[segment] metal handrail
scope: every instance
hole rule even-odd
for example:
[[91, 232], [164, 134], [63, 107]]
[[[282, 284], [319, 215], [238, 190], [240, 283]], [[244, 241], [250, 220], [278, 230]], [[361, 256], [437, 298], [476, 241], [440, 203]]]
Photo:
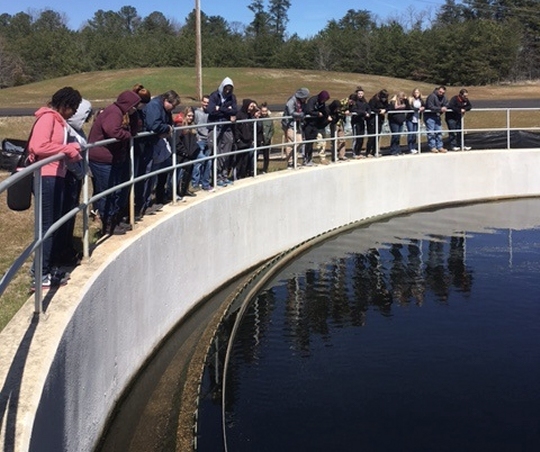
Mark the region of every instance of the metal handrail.
[[[235, 121], [238, 123], [253, 123], [254, 146], [248, 149], [236, 150], [218, 155], [217, 144], [217, 135], [218, 127], [231, 124], [231, 122], [218, 122], [187, 126], [175, 127], [172, 137], [172, 161], [171, 165], [137, 177], [134, 174], [134, 146], [135, 140], [155, 135], [149, 132], [143, 132], [131, 138], [129, 143], [130, 167], [130, 179], [93, 196], [89, 196], [89, 176], [87, 170], [83, 181], [82, 202], [59, 219], [43, 235], [41, 229], [41, 169], [47, 164], [65, 159], [63, 153], [43, 159], [12, 175], [0, 183], [0, 194], [29, 174], [34, 174], [34, 239], [22, 252], [2, 276], [0, 280], [0, 294], [1, 296], [15, 275], [29, 257], [34, 253], [36, 282], [41, 280], [42, 243], [67, 221], [82, 211], [83, 219], [83, 256], [88, 259], [90, 252], [89, 223], [89, 206], [94, 202], [122, 188], [131, 187], [130, 203], [130, 224], [135, 224], [133, 189], [135, 184], [160, 174], [170, 172], [175, 182], [177, 170], [195, 163], [201, 163], [244, 153], [253, 153], [257, 155], [258, 151], [290, 145], [293, 149], [293, 167], [297, 168], [297, 159], [300, 146], [307, 143], [326, 142], [336, 142], [349, 139], [376, 137], [376, 157], [380, 156], [379, 138], [383, 136], [418, 134], [417, 142], [419, 153], [421, 149], [421, 136], [428, 133], [420, 127], [416, 132], [406, 132], [390, 133], [382, 131], [378, 134], [379, 126], [379, 115], [375, 114], [375, 133], [371, 134], [339, 136], [335, 133], [333, 137], [311, 140], [297, 140], [297, 122], [293, 121], [294, 142], [264, 146], [258, 146], [258, 123], [262, 121], [281, 121], [284, 117], [259, 118]], [[206, 157], [177, 164], [175, 151], [177, 131], [205, 127], [214, 135], [212, 153]], [[506, 112], [506, 127], [488, 128], [466, 128], [464, 119], [461, 128], [455, 131], [461, 133], [463, 141], [463, 132], [507, 131], [507, 149], [510, 149], [510, 132], [516, 130], [527, 130], [540, 131], [540, 127], [510, 127], [510, 112], [515, 111], [540, 111], [540, 108], [510, 108], [488, 109], [473, 109], [469, 115], [475, 112]], [[82, 146], [83, 161], [86, 169], [88, 168], [88, 150], [94, 147], [113, 143], [119, 140], [109, 139]], [[42, 285], [36, 284], [34, 305], [36, 314], [42, 312]], [[213, 183], [215, 189], [217, 182], [217, 165], [213, 164]], [[173, 192], [172, 203], [176, 203], [177, 183], [172, 183]], [[253, 176], [257, 177], [257, 159], [253, 160]], [[334, 160], [337, 160], [337, 146], [333, 146], [334, 150]], [[411, 113], [415, 110], [403, 110], [398, 113]], [[447, 128], [440, 131], [447, 132]]]

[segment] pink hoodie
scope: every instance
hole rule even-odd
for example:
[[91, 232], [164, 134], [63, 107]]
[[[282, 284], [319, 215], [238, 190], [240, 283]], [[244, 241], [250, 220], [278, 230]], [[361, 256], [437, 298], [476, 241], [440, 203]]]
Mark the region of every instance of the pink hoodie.
[[[61, 153], [67, 154], [69, 160], [73, 162], [81, 160], [80, 147], [78, 143], [67, 143], [67, 124], [63, 117], [55, 110], [48, 107], [41, 107], [35, 114], [36, 120], [29, 143], [30, 161], [37, 161]], [[65, 177], [67, 169], [65, 161], [61, 160], [47, 165], [42, 168], [42, 176], [54, 176]]]

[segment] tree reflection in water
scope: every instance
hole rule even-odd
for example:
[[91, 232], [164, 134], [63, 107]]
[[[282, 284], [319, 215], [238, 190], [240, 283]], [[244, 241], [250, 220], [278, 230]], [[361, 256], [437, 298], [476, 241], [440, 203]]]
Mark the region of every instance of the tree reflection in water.
[[[368, 312], [391, 318], [393, 309], [410, 305], [422, 307], [427, 294], [431, 294], [440, 303], [446, 303], [451, 288], [467, 293], [472, 289], [473, 273], [465, 264], [465, 235], [460, 233], [452, 237], [435, 236], [422, 240], [415, 239], [401, 240], [359, 253], [351, 253], [344, 257], [333, 258], [314, 268], [307, 268], [303, 274], [294, 274], [273, 287], [263, 291], [254, 299], [242, 322], [241, 330], [248, 333], [242, 335], [242, 341], [235, 344], [234, 353], [236, 358], [228, 367], [227, 412], [235, 405], [239, 379], [236, 363], [241, 362], [249, 367], [259, 360], [259, 343], [269, 327], [274, 311], [283, 309], [285, 339], [301, 358], [310, 357], [313, 338], [330, 347], [332, 340], [331, 329], [364, 326], [368, 320]], [[201, 403], [207, 414], [198, 429], [205, 431], [212, 428], [207, 420], [212, 417], [215, 423], [220, 414], [223, 365], [226, 347], [235, 317], [234, 312], [221, 326], [206, 366]], [[204, 435], [198, 438], [200, 450], [212, 450], [223, 447], [220, 437]], [[234, 420], [228, 418], [228, 425], [234, 425]], [[208, 415], [213, 409], [214, 415]]]

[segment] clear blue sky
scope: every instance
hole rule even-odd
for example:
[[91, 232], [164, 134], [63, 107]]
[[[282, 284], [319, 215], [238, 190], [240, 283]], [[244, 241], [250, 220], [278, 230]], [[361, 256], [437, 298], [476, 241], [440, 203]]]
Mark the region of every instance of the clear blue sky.
[[[296, 33], [303, 38], [315, 35], [318, 31], [322, 30], [330, 19], [341, 19], [349, 9], [358, 10], [366, 9], [382, 19], [389, 17], [408, 17], [407, 8], [413, 8], [417, 12], [429, 9], [433, 11], [443, 4], [445, 0], [378, 0], [370, 1], [348, 0], [291, 0], [291, 7], [288, 12], [289, 20], [287, 30], [288, 34]], [[98, 9], [118, 11], [123, 6], [133, 6], [142, 18], [154, 11], [162, 12], [168, 19], [173, 19], [182, 24], [190, 11], [194, 8], [195, 0], [168, 1], [162, 0], [147, 0], [143, 1], [127, 0], [86, 0], [81, 2], [70, 0], [23, 0], [15, 1], [3, 0], [4, 5], [0, 8], [0, 13], [15, 14], [19, 12], [35, 13], [45, 9], [51, 9], [65, 14], [68, 20], [68, 26], [73, 29], [77, 29], [87, 20], [91, 19]], [[251, 0], [200, 0], [201, 10], [208, 15], [214, 15], [221, 16], [230, 23], [237, 22], [248, 24], [253, 18], [253, 14], [247, 7]]]

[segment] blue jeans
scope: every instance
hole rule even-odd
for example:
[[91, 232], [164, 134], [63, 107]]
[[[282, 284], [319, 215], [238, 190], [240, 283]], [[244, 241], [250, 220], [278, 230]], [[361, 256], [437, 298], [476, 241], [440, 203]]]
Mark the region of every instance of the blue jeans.
[[410, 152], [414, 150], [417, 150], [417, 138], [418, 126], [418, 122], [414, 122], [410, 120], [409, 119], [406, 123], [407, 128], [408, 132], [414, 132], [407, 135], [407, 141], [409, 153]]
[[[109, 164], [90, 161], [90, 168], [93, 176], [94, 186], [94, 195], [98, 194], [129, 179], [129, 166], [128, 161], [115, 164]], [[113, 218], [123, 210], [127, 205], [129, 191], [128, 187], [123, 189], [118, 190], [99, 200], [94, 203], [98, 210], [101, 218], [104, 223]]]
[[[193, 168], [192, 174], [191, 183], [194, 188], [200, 185], [204, 188], [210, 188], [210, 178], [212, 166], [212, 162], [213, 161], [209, 160], [204, 162], [194, 163]], [[207, 143], [203, 141], [199, 141], [198, 144], [199, 148], [199, 152], [196, 158], [198, 160], [210, 156], [210, 150], [207, 146]]]
[[[62, 216], [64, 201], [65, 182], [63, 177], [53, 176], [44, 176], [42, 179], [42, 220], [41, 231], [43, 235], [47, 232], [52, 225]], [[61, 227], [42, 243], [42, 269], [43, 275], [50, 273], [53, 260], [59, 254], [61, 245], [59, 232], [64, 228]], [[35, 262], [31, 272], [35, 270]]]
[[428, 116], [430, 117], [425, 117], [425, 121], [427, 132], [428, 145], [430, 149], [440, 149], [443, 147], [442, 134], [442, 129], [441, 120], [440, 116]]

